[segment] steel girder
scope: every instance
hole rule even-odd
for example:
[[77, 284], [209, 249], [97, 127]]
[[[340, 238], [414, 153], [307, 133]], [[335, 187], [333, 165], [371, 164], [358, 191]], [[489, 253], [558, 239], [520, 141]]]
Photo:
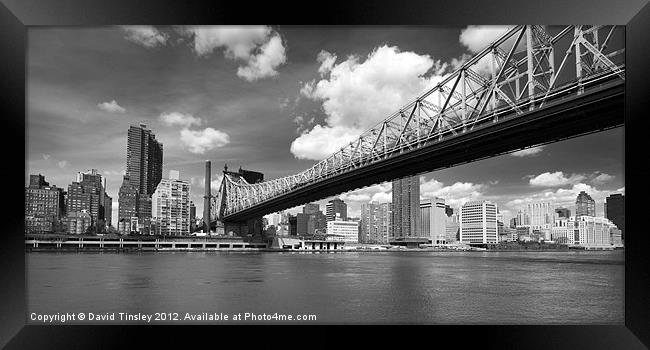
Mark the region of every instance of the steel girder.
[[[515, 118], [522, 113], [542, 107], [547, 101], [559, 99], [568, 94], [585, 94], [585, 89], [611, 79], [625, 79], [624, 42], [611, 43], [616, 26], [566, 26], [553, 35], [547, 28], [537, 25], [520, 25], [514, 27], [476, 55], [470, 58], [440, 82], [333, 154], [301, 173], [250, 185], [243, 179], [225, 174], [217, 198], [219, 219], [257, 205], [303, 186], [390, 158], [444, 140], [450, 136], [468, 132], [485, 123], [496, 123], [501, 118]], [[575, 67], [567, 64], [572, 54], [575, 58]]]

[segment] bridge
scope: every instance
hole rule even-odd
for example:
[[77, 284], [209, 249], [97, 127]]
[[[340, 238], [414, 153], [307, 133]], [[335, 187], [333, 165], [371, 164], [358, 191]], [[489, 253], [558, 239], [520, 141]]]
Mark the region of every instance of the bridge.
[[300, 173], [259, 183], [249, 183], [242, 177], [225, 171], [217, 197], [217, 218], [226, 224], [235, 223], [239, 233], [253, 232], [255, 218], [302, 204], [382, 182], [432, 171], [503, 154], [528, 147], [557, 141], [624, 125], [625, 61], [624, 29], [614, 26], [595, 26], [581, 25], [552, 28], [535, 25], [520, 25], [513, 28], [465, 62], [434, 87], [424, 92], [332, 155]]

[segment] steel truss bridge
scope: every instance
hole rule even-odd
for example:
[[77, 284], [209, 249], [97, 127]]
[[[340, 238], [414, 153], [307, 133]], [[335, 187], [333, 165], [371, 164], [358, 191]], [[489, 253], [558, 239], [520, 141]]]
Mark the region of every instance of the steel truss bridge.
[[483, 50], [466, 61], [434, 87], [421, 94], [332, 155], [300, 173], [251, 185], [243, 179], [225, 172], [216, 200], [217, 218], [225, 222], [243, 222], [249, 219], [374, 184], [486, 158], [531, 146], [552, 142], [624, 125], [625, 47], [623, 28], [614, 26], [595, 26], [581, 25], [552, 28], [536, 25], [521, 25], [514, 27]]

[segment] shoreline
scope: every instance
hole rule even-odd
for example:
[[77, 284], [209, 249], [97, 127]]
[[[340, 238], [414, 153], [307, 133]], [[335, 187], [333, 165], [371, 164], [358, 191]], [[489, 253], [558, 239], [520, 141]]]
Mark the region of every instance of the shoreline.
[[446, 253], [461, 252], [465, 253], [506, 252], [583, 252], [624, 251], [624, 248], [604, 249], [523, 249], [498, 249], [476, 250], [436, 249], [342, 249], [318, 250], [286, 249], [262, 248], [164, 248], [160, 249], [150, 248], [119, 248], [115, 247], [105, 248], [88, 248], [68, 247], [64, 248], [48, 247], [26, 248], [25, 253], [55, 252], [68, 253], [96, 253], [100, 252], [119, 253], [155, 253], [178, 252], [248, 253], [256, 253], [267, 252], [284, 253], [288, 252], [293, 253], [347, 253], [351, 252], [374, 253], [381, 253], [404, 252], [408, 253], [425, 252], [442, 252]]

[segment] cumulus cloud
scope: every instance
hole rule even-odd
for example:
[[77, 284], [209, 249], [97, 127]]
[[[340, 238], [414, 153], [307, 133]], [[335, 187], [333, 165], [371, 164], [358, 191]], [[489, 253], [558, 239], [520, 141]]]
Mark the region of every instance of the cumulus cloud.
[[[211, 190], [213, 194], [220, 189], [220, 186], [223, 179], [223, 175], [218, 175], [212, 180], [211, 181]], [[190, 179], [190, 183], [200, 188], [205, 188], [205, 177], [198, 178], [192, 177]]]
[[354, 140], [360, 135], [360, 131], [352, 128], [342, 127], [338, 126], [332, 127], [324, 127], [320, 125], [315, 125], [313, 129], [307, 132], [302, 133], [299, 137], [292, 142], [290, 148], [291, 153], [298, 159], [307, 159], [320, 160], [326, 158], [337, 151], [346, 144]]
[[224, 48], [224, 55], [229, 58], [236, 59], [247, 59], [251, 56], [251, 52], [259, 45], [266, 41], [267, 37], [271, 32], [271, 28], [266, 26], [189, 26], [180, 28], [181, 34], [193, 36], [194, 42], [194, 52], [200, 56], [208, 55], [218, 48]]
[[432, 199], [435, 197], [444, 198], [446, 204], [452, 207], [457, 208], [470, 201], [480, 200], [484, 195], [484, 190], [486, 189], [486, 185], [480, 184], [476, 184], [469, 182], [457, 182], [451, 185], [445, 186], [443, 183], [433, 179], [427, 181], [421, 176], [420, 194], [423, 199]]
[[296, 131], [298, 134], [302, 134], [308, 130], [312, 125], [314, 125], [315, 120], [314, 116], [309, 119], [308, 119], [303, 116], [299, 115], [300, 116], [296, 116], [293, 120], [297, 127]]
[[392, 199], [392, 187], [391, 182], [385, 182], [383, 183], [377, 184], [370, 186], [345, 193], [339, 196], [340, 199], [354, 206], [373, 202], [384, 203], [390, 203]]
[[596, 209], [597, 215], [602, 215], [602, 204], [605, 200], [605, 198], [613, 193], [620, 192], [620, 189], [616, 191], [602, 190], [590, 185], [582, 183], [572, 184], [570, 188], [561, 188], [554, 190], [550, 190], [550, 189], [521, 196], [506, 203], [506, 206], [515, 209], [520, 209], [524, 208], [526, 204], [541, 201], [553, 203], [556, 207], [562, 207], [574, 208], [576, 199], [578, 195], [581, 191], [584, 191], [592, 197], [596, 203]]
[[224, 132], [209, 127], [202, 130], [197, 131], [186, 129], [181, 130], [181, 142], [186, 146], [191, 153], [199, 154], [203, 154], [207, 151], [226, 145], [230, 142], [229, 135]]
[[168, 35], [159, 31], [153, 26], [121, 26], [122, 29], [126, 34], [125, 38], [131, 41], [139, 44], [149, 48], [165, 45], [168, 39]]
[[187, 26], [178, 29], [181, 35], [189, 36], [194, 40], [194, 52], [200, 56], [206, 56], [218, 49], [223, 48], [225, 57], [234, 60], [246, 61], [246, 65], [238, 67], [237, 76], [249, 81], [253, 81], [263, 78], [278, 75], [276, 68], [286, 62], [286, 51], [280, 35], [267, 26]]
[[601, 185], [612, 180], [615, 177], [613, 176], [605, 173], [601, 173], [591, 180], [592, 183], [597, 185]]
[[110, 101], [112, 102], [103, 102], [98, 104], [98, 107], [102, 110], [112, 113], [124, 113], [125, 109], [118, 104], [115, 100]]
[[[514, 26], [504, 26], [482, 25], [472, 25], [462, 30], [459, 39], [460, 43], [469, 49], [472, 53], [477, 53], [481, 51], [512, 28]], [[512, 43], [508, 46], [511, 47]]]
[[275, 76], [279, 73], [275, 69], [280, 65], [286, 62], [285, 48], [282, 43], [280, 36], [276, 34], [266, 43], [260, 48], [260, 53], [251, 57], [248, 61], [248, 65], [243, 67], [238, 67], [237, 75], [248, 81], [254, 81], [262, 78]]
[[177, 112], [171, 112], [169, 113], [162, 113], [159, 118], [165, 125], [170, 126], [181, 126], [185, 128], [189, 128], [190, 126], [195, 125], [199, 126], [202, 122], [200, 118], [196, 118], [189, 114], [185, 114]]
[[[440, 72], [444, 65], [427, 55], [421, 55], [407, 51], [400, 51], [397, 47], [384, 45], [375, 49], [362, 61], [360, 57], [351, 56], [346, 60], [335, 65], [335, 56], [330, 53], [320, 53], [318, 59], [321, 65], [318, 71], [326, 77], [318, 81], [305, 83], [301, 89], [301, 95], [316, 101], [322, 101], [322, 106], [326, 115], [325, 126], [317, 125], [311, 130], [303, 134], [292, 143], [291, 151], [297, 158], [319, 160], [329, 155], [357, 137], [364, 131], [389, 116], [426, 89], [432, 87], [443, 78], [435, 72]], [[431, 70], [435, 74], [427, 76]]]
[[536, 146], [538, 147], [533, 147], [510, 153], [511, 156], [520, 157], [535, 156], [542, 152], [544, 147], [542, 146]]
[[569, 184], [576, 184], [580, 182], [585, 179], [585, 175], [573, 174], [569, 177], [565, 176], [563, 172], [559, 171], [553, 173], [547, 172], [543, 173], [539, 175], [531, 177], [529, 180], [529, 184], [533, 186], [540, 187], [554, 187], [561, 186]]
[[320, 67], [319, 67], [318, 71], [322, 77], [326, 74], [331, 71], [337, 58], [337, 56], [324, 50], [321, 50], [318, 55], [317, 57], [317, 61], [321, 63]]

